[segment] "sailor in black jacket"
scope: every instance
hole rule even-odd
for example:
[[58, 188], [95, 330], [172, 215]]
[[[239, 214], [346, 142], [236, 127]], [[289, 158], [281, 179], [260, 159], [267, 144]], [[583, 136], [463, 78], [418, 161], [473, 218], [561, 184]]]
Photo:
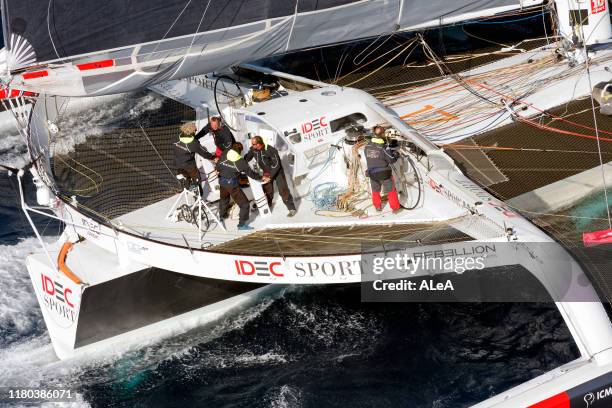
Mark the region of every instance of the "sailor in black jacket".
[[377, 211], [382, 211], [381, 197], [380, 193], [382, 187], [387, 194], [389, 203], [394, 213], [400, 210], [400, 205], [396, 189], [393, 181], [391, 165], [399, 158], [398, 154], [386, 148], [384, 139], [377, 133], [375, 128], [375, 135], [364, 149], [367, 166], [367, 173], [370, 181], [372, 192], [372, 202]]
[[215, 157], [219, 157], [223, 151], [230, 149], [236, 141], [233, 134], [230, 129], [222, 125], [220, 117], [212, 117], [207, 125], [195, 135], [197, 140], [209, 133], [212, 133], [215, 144], [217, 148], [215, 153]]
[[229, 204], [230, 196], [240, 208], [238, 230], [252, 230], [253, 228], [247, 225], [250, 210], [249, 205], [249, 201], [240, 187], [239, 182], [239, 177], [242, 172], [256, 180], [262, 180], [261, 176], [252, 170], [240, 154], [243, 148], [242, 143], [234, 143], [231, 149], [225, 150], [220, 156], [217, 162], [216, 167], [219, 177], [220, 194], [219, 207], [219, 216], [222, 218], [228, 218], [227, 212]]
[[213, 155], [200, 145], [198, 139], [194, 136], [196, 128], [194, 122], [184, 124], [181, 129], [178, 142], [174, 143], [174, 148], [175, 166], [182, 175], [186, 178], [187, 187], [196, 182], [201, 186], [201, 180], [198, 168], [196, 164], [195, 155], [197, 154], [208, 160], [214, 160], [215, 156]]
[[265, 193], [270, 208], [271, 208], [274, 194], [274, 186], [273, 182], [275, 181], [283, 201], [289, 211], [287, 217], [293, 217], [296, 213], [296, 208], [290, 191], [287, 182], [278, 152], [273, 146], [268, 146], [264, 144], [262, 137], [258, 136], [251, 137], [251, 148], [243, 158], [248, 162], [254, 158], [257, 164], [263, 171], [265, 175], [271, 180], [262, 186]]

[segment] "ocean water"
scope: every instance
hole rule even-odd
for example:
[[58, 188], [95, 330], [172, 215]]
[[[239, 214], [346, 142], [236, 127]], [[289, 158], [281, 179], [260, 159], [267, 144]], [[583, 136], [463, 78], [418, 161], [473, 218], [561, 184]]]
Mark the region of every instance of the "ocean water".
[[[593, 227], [603, 229], [607, 227], [606, 220], [608, 213], [607, 209], [610, 202], [612, 204], [612, 190], [608, 189], [607, 198], [603, 190], [594, 193], [587, 197], [566, 212], [573, 217], [572, 222], [576, 231], [580, 232], [591, 231]], [[597, 223], [593, 221], [597, 219]]]
[[[577, 350], [554, 304], [361, 304], [359, 288], [354, 286], [293, 287], [273, 298], [264, 299], [252, 307], [217, 323], [169, 338], [156, 340], [124, 351], [61, 362], [55, 356], [24, 263], [24, 258], [39, 247], [18, 206], [14, 181], [2, 172], [0, 178], [0, 386], [68, 387], [78, 394], [77, 406], [108, 407], [160, 406], [255, 407], [382, 407], [439, 408], [468, 406], [528, 380], [577, 357]], [[0, 163], [16, 166], [25, 163], [25, 147], [16, 135], [1, 135], [0, 140]], [[58, 233], [58, 226], [37, 217], [37, 222], [48, 240]]]

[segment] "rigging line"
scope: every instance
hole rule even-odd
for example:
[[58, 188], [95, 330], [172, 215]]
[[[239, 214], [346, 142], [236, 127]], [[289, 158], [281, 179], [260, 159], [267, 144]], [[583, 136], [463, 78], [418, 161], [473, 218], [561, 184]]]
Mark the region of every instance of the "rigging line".
[[184, 7], [170, 26], [162, 38], [158, 41], [153, 50], [149, 53], [149, 57], [146, 62], [147, 62], [151, 59], [153, 55], [157, 50], [162, 41], [163, 41], [173, 28], [192, 1], [193, 0], [188, 0]]
[[[319, 51], [321, 58], [322, 61], [327, 74], [327, 78], [331, 79], [331, 75], [328, 68], [326, 60], [323, 53], [323, 48], [320, 48]], [[315, 63], [315, 69], [317, 65]], [[319, 79], [320, 81], [320, 78]]]
[[435, 62], [438, 69], [442, 75], [447, 76], [453, 79], [466, 89], [469, 92], [486, 102], [498, 107], [501, 105], [497, 103], [482, 95], [475, 90], [459, 75], [454, 73], [448, 68], [444, 62], [439, 59], [435, 53], [429, 46], [423, 37], [422, 34], [418, 34], [419, 39], [422, 44], [425, 54]]
[[96, 172], [72, 158], [68, 157], [72, 161], [90, 171], [100, 178], [100, 182], [96, 182], [92, 177], [81, 171], [71, 165], [59, 155], [53, 157], [57, 159], [63, 163], [70, 169], [81, 175], [87, 179], [93, 184], [89, 188], [74, 189], [70, 189], [70, 191], [76, 193], [82, 197], [93, 197], [93, 195], [85, 195], [95, 190], [95, 194], [100, 193], [100, 185], [103, 181], [103, 177]]
[[49, 38], [51, 42], [53, 49], [57, 56], [61, 61], [63, 63], [65, 63], [64, 59], [60, 56], [53, 40], [50, 28], [50, 17], [51, 5], [53, 1], [54, 0], [49, 0], [47, 12], [47, 26]]
[[[487, 16], [480, 17], [477, 21], [481, 21], [494, 20], [505, 17], [516, 16], [521, 16], [531, 14], [539, 11], [540, 13], [544, 11], [545, 5], [538, 5], [533, 6], [521, 5], [520, 9], [510, 10], [504, 12], [500, 12], [500, 13]], [[518, 0], [520, 4], [526, 0]]]
[[[383, 46], [387, 41], [393, 37], [393, 34], [387, 36], [387, 38], [361, 58], [360, 59], [359, 57], [378, 41], [381, 37], [382, 39], [383, 34], [380, 34], [375, 40], [370, 43], [361, 51], [354, 57], [353, 62], [354, 65], [361, 65], [363, 62], [365, 60], [371, 55]], [[358, 58], [360, 62], [357, 62]]]
[[296, 20], [297, 20], [298, 12], [299, 0], [296, 0], [296, 4], [294, 10], [294, 12], [290, 29], [289, 33], [287, 37], [287, 40], [285, 48], [285, 52], [289, 51], [290, 44], [294, 29]]
[[550, 43], [548, 35], [548, 33], [546, 25], [546, 14], [548, 14], [552, 12], [549, 10], [545, 11], [547, 12], [542, 12], [541, 17], [542, 15], [542, 21], [544, 32], [546, 39], [547, 45], [551, 44]]
[[484, 41], [488, 43], [508, 48], [512, 46], [505, 44], [486, 39], [483, 38], [471, 33], [467, 32], [464, 25], [462, 25], [461, 28], [464, 33], [469, 36], [479, 40]]
[[608, 142], [612, 142], [612, 138], [601, 138], [598, 136], [594, 136], [565, 130], [545, 125], [541, 124], [537, 122], [517, 115], [517, 119], [521, 122], [526, 123], [534, 127], [553, 132], [583, 138], [595, 140], [600, 140]]
[[175, 174], [169, 167], [150, 139], [145, 130], [140, 122], [138, 122], [138, 124], [143, 134], [155, 152], [169, 172], [172, 176], [172, 177], [180, 186], [181, 182], [177, 179]]
[[400, 48], [405, 44], [400, 44], [390, 50], [370, 61], [362, 65], [359, 65], [357, 68], [350, 72], [338, 78], [337, 82], [338, 82], [351, 75], [362, 69], [372, 63], [373, 63], [394, 51]]
[[[595, 128], [571, 121], [567, 120], [560, 116], [551, 113], [545, 110], [537, 108], [537, 107], [530, 103], [520, 99], [515, 99], [508, 95], [502, 93], [492, 88], [477, 82], [473, 81], [470, 79], [465, 79], [466, 82], [471, 83], [477, 86], [490, 91], [500, 96], [511, 99], [515, 102], [521, 103], [526, 105], [543, 114], [557, 119], [564, 122], [574, 125], [574, 126], [584, 128], [590, 130], [596, 130]], [[612, 132], [604, 131], [599, 129], [599, 133], [612, 134]], [[612, 141], [612, 139], [601, 139], [607, 141]]]
[[548, 149], [528, 148], [520, 148], [497, 146], [488, 146], [468, 145], [456, 144], [450, 143], [452, 144], [444, 144], [438, 146], [449, 149], [458, 150], [478, 150], [483, 149], [488, 150], [511, 151], [545, 152], [559, 153], [590, 154], [598, 154], [598, 151], [571, 150]]
[[555, 217], [563, 218], [582, 219], [598, 221], [606, 221], [606, 218], [594, 217], [578, 216], [574, 215], [562, 214], [542, 212], [538, 212], [524, 209], [512, 205], [507, 202], [504, 202], [506, 206], [520, 213], [527, 213], [531, 214], [548, 216]]
[[349, 46], [347, 44], [343, 49], [337, 64], [333, 78], [329, 78], [331, 79], [331, 83], [334, 84], [336, 83], [339, 76], [339, 70], [346, 52]]
[[[600, 139], [594, 100], [593, 93], [588, 52], [586, 46], [586, 42], [583, 43], [583, 48], [585, 55], [585, 65], [591, 96], [590, 101], [591, 99], [592, 112], [595, 130], [598, 151], [604, 191], [604, 198], [608, 221], [608, 227], [612, 230], [612, 222], [609, 203], [608, 199], [606, 178], [601, 149]], [[583, 40], [584, 38], [584, 29], [582, 23], [580, 23], [580, 28], [582, 35]]]
[[[174, 76], [180, 69], [191, 51], [194, 42], [203, 22], [209, 8], [212, 0], [208, 0], [208, 2], [201, 17], [198, 25], [192, 37], [192, 39], [189, 47], [184, 56], [182, 57], [181, 62], [174, 72], [171, 76]], [[205, 45], [202, 50], [203, 52], [203, 49], [207, 47]]]
[[469, 24], [483, 24], [487, 25], [504, 24], [512, 23], [531, 19], [538, 17], [542, 15], [543, 16], [549, 13], [549, 11], [543, 11], [543, 12], [530, 16], [516, 19], [512, 20], [498, 21], [476, 21]]
[[393, 61], [413, 45], [413, 42], [411, 42], [407, 45], [394, 56], [378, 68], [374, 70], [368, 74], [346, 85], [344, 85], [348, 87], [353, 85], [364, 80], [365, 79], [373, 75], [385, 67]]
[[[350, 51], [352, 51], [353, 46], [346, 46], [345, 50], [343, 50], [343, 52], [338, 63], [334, 77], [332, 83], [335, 84], [338, 82], [343, 67], [345, 62], [348, 58], [349, 54]], [[348, 48], [351, 48], [349, 52]]]
[[[408, 67], [407, 62], [410, 57], [417, 48], [416, 46], [409, 51], [411, 52], [408, 52], [402, 63], [402, 67], [406, 68]], [[415, 44], [416, 43], [416, 39], [414, 39], [411, 43], [411, 44]]]

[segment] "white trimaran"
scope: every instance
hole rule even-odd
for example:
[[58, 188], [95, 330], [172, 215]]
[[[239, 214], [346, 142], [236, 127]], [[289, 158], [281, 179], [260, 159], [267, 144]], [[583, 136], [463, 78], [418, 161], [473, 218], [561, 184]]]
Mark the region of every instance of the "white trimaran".
[[[26, 216], [33, 212], [57, 218], [66, 225], [60, 240], [27, 257], [27, 265], [56, 354], [63, 358], [189, 329], [250, 303], [284, 284], [344, 284], [360, 282], [375, 261], [372, 251], [391, 256], [397, 243], [410, 247], [407, 252], [459, 254], [488, 252], [487, 267], [518, 264], [532, 273], [553, 298], [580, 352], [579, 359], [476, 405], [482, 407], [552, 406], [554, 402], [582, 401], [590, 391], [597, 402], [612, 370], [612, 325], [596, 293], [580, 266], [542, 231], [466, 177], [442, 150], [402, 119], [431, 109], [439, 100], [388, 101], [386, 105], [363, 91], [326, 84], [244, 63], [265, 56], [354, 39], [433, 27], [540, 5], [541, 1], [514, 0], [466, 1], [329, 1], [325, 2], [256, 0], [234, 8], [213, 2], [152, 1], [145, 4], [154, 12], [138, 14], [142, 21], [133, 22], [119, 1], [104, 2], [105, 16], [115, 13], [111, 23], [97, 18], [100, 6], [88, 1], [65, 17], [55, 12], [53, 2], [42, 10], [26, 1], [3, 1], [3, 23], [7, 49], [7, 89], [36, 92], [37, 98], [14, 97], [7, 102], [28, 145], [31, 164], [16, 172], [20, 185], [25, 171], [30, 170], [37, 188], [38, 207], [26, 204], [22, 190], [22, 205]], [[164, 194], [118, 213], [88, 205], [88, 201], [66, 191], [64, 181], [56, 180], [53, 145], [61, 138], [63, 118], [95, 105], [106, 95], [146, 88], [194, 109], [199, 129], [211, 114], [221, 114], [238, 141], [248, 146], [250, 136], [259, 135], [278, 149], [298, 207], [297, 216], [288, 219], [282, 203], [269, 208], [255, 179], [245, 190], [259, 209], [250, 216], [254, 232], [237, 231], [235, 220], [217, 223], [218, 188], [211, 163], [202, 160], [205, 196], [195, 204], [189, 192]], [[523, 116], [530, 116], [530, 106], [553, 107], [592, 90], [583, 79], [571, 95], [564, 90], [585, 72], [559, 75], [568, 65], [588, 66], [596, 80], [609, 80], [604, 68], [610, 64], [611, 47], [604, 45], [611, 35], [606, 1], [574, 2], [556, 1], [560, 39], [556, 44], [508, 58], [453, 79], [463, 85], [456, 98], [472, 95], [477, 104], [496, 90], [512, 94], [512, 84], [497, 85], [493, 79], [476, 85], [468, 76], [523, 64], [529, 58], [542, 58], [552, 49], [562, 44], [564, 57], [540, 69], [533, 80], [552, 79], [542, 88], [535, 87], [521, 99]], [[368, 185], [361, 153], [369, 128], [383, 124], [402, 157], [394, 166], [395, 183], [405, 211], [376, 213], [369, 203]], [[127, 194], [137, 178], [153, 184], [137, 165], [123, 162], [133, 173], [103, 194]], [[499, 126], [519, 113], [517, 105], [505, 104], [507, 115], [503, 121], [471, 123], [470, 135]], [[143, 126], [141, 143], [152, 146], [151, 158], [160, 167], [169, 166]], [[118, 165], [122, 158], [101, 150], [97, 153], [108, 166]], [[82, 164], [79, 174], [91, 180], [97, 171]], [[273, 86], [254, 92], [261, 78]], [[201, 143], [215, 151], [209, 135]], [[586, 55], [586, 45], [598, 44], [597, 49]], [[167, 142], [175, 142], [176, 125]], [[240, 75], [228, 67], [240, 65]], [[71, 97], [88, 97], [75, 103]], [[415, 276], [431, 273], [420, 269]]]

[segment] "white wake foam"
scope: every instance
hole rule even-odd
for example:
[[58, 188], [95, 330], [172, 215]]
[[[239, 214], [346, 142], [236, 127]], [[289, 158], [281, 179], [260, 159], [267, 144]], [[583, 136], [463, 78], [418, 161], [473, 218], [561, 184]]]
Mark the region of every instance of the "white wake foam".
[[[152, 92], [136, 99], [133, 94], [121, 94], [89, 98], [85, 101], [74, 98], [68, 100], [67, 105], [60, 107], [60, 111], [67, 112], [60, 116], [57, 122], [60, 131], [52, 137], [52, 143], [51, 154], [66, 154], [74, 150], [75, 146], [86, 141], [88, 137], [100, 136], [114, 124], [124, 120], [137, 117], [147, 112], [159, 109], [163, 103], [164, 97]], [[16, 127], [15, 120], [9, 111], [0, 112], [0, 163], [13, 167], [21, 167], [29, 161], [25, 142]]]
[[[18, 245], [0, 245], [0, 325], [1, 329], [0, 346], [6, 345], [7, 340], [23, 337], [38, 330], [43, 323], [41, 314], [24, 261], [28, 253], [39, 248], [39, 242], [33, 238], [23, 239]], [[0, 373], [4, 361], [0, 353]], [[3, 336], [7, 339], [2, 343]]]
[[56, 123], [60, 131], [52, 139], [52, 154], [66, 154], [74, 150], [75, 145], [86, 142], [88, 137], [99, 136], [108, 131], [109, 127], [124, 120], [136, 118], [148, 111], [156, 110], [160, 108], [165, 98], [152, 92], [136, 99], [133, 94], [122, 94], [96, 97], [89, 100], [84, 104], [77, 99], [70, 99], [65, 114], [61, 115]]
[[[91, 385], [118, 382], [147, 370], [154, 370], [165, 361], [185, 358], [189, 361], [191, 353], [201, 353], [204, 358], [201, 365], [211, 367], [246, 367], [283, 364], [289, 360], [283, 352], [272, 349], [255, 352], [246, 347], [235, 350], [216, 349], [202, 352], [201, 345], [214, 340], [233, 330], [239, 330], [262, 314], [276, 299], [268, 297], [234, 315], [229, 315], [211, 326], [198, 328], [186, 333], [162, 340], [153, 340], [148, 344], [141, 344], [131, 349], [61, 361], [56, 357], [49, 339], [24, 261], [29, 252], [40, 250], [38, 241], [32, 237], [12, 246], [0, 246], [0, 386], [26, 387], [60, 387], [75, 390], [87, 389]], [[296, 405], [283, 402], [295, 400], [289, 391], [282, 391], [273, 398], [278, 407]], [[77, 403], [68, 406], [88, 406], [79, 394]], [[184, 366], [183, 374], [189, 376], [189, 369]]]
[[270, 408], [300, 408], [302, 405], [301, 401], [302, 399], [302, 393], [300, 389], [294, 386], [287, 385], [283, 385], [277, 391], [276, 395], [273, 395], [270, 401]]
[[307, 333], [310, 345], [320, 351], [325, 350], [330, 350], [334, 352], [334, 359], [340, 361], [353, 356], [366, 355], [376, 347], [381, 329], [380, 322], [373, 316], [357, 311], [348, 309], [340, 305], [331, 306], [327, 305], [310, 304], [302, 305], [289, 300], [287, 314], [283, 317], [287, 321], [285, 330], [291, 330], [296, 332]]
[[[103, 382], [122, 381], [117, 376], [120, 371], [120, 377], [130, 377], [146, 370], [156, 369], [158, 365], [169, 359], [187, 357], [199, 345], [209, 342], [232, 330], [238, 329], [257, 317], [273, 303], [274, 299], [266, 299], [234, 316], [229, 316], [212, 326], [195, 329], [187, 333], [170, 338], [159, 340], [153, 340], [148, 344], [141, 344], [134, 348], [87, 356], [61, 361], [56, 358], [46, 331], [37, 335], [28, 336], [28, 329], [24, 328], [23, 337], [20, 341], [0, 349], [0, 386], [29, 386], [82, 387]], [[1, 248], [10, 256], [15, 258], [11, 263], [11, 270], [20, 269], [25, 278], [17, 284], [14, 280], [12, 286], [17, 287], [28, 301], [28, 305], [6, 313], [7, 318], [19, 320], [34, 308], [36, 317], [35, 324], [44, 324], [22, 261], [28, 251], [32, 249], [35, 241], [31, 239], [11, 250], [6, 247]], [[220, 353], [216, 355], [210, 355], [205, 365], [217, 367], [230, 366], [246, 366], [284, 363], [286, 357], [273, 351], [258, 355], [243, 349], [243, 353]], [[5, 304], [3, 299], [0, 309]]]
[[23, 139], [16, 130], [9, 130], [11, 129], [0, 132], [0, 164], [18, 168], [21, 167], [27, 163], [27, 151], [25, 143]]

